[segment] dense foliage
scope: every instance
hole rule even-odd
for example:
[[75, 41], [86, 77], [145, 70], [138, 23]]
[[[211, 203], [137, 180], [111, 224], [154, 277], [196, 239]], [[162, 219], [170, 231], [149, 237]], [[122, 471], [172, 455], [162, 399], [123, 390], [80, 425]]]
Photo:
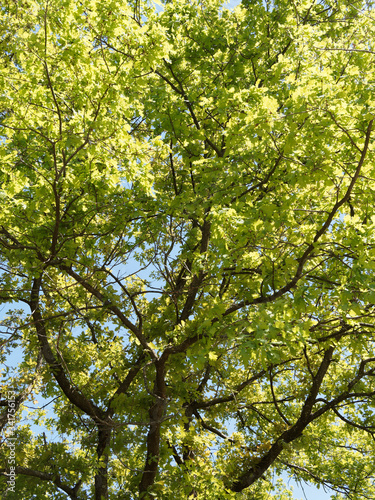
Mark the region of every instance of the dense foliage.
[[[374, 153], [375, 83], [375, 16], [371, 5], [356, 0], [245, 1], [233, 10], [225, 10], [219, 0], [174, 0], [158, 5], [141, 2], [77, 0], [19, 0], [1, 3], [0, 20], [1, 65], [0, 82], [0, 251], [1, 351], [2, 369], [0, 411], [0, 492], [6, 499], [241, 499], [291, 499], [291, 493], [276, 479], [283, 473], [330, 488], [334, 499], [375, 498], [375, 342], [375, 157]], [[10, 407], [15, 410], [16, 426], [9, 425]]]

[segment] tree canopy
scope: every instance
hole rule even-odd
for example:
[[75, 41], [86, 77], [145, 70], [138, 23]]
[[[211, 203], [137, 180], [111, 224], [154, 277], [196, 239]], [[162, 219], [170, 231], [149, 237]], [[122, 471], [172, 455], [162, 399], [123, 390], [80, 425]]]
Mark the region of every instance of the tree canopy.
[[[291, 493], [279, 478], [282, 473], [329, 488], [334, 499], [367, 499], [375, 497], [375, 343], [375, 157], [374, 153], [375, 83], [375, 14], [371, 3], [352, 0], [247, 0], [231, 11], [218, 0], [166, 0], [161, 4], [115, 0], [21, 0], [0, 3], [0, 69], [0, 301], [4, 311], [1, 319], [0, 492], [6, 499], [176, 499], [291, 499]], [[9, 410], [14, 410], [16, 426], [10, 425]]]

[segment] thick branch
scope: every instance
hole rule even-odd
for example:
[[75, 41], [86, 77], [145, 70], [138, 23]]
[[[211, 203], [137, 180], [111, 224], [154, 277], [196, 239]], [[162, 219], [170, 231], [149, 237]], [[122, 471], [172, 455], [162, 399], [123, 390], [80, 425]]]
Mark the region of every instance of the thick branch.
[[111, 431], [108, 427], [99, 425], [98, 434], [97, 455], [97, 459], [100, 465], [96, 472], [95, 477], [95, 500], [108, 500], [108, 461], [109, 455], [110, 435]]
[[147, 437], [147, 442], [146, 461], [139, 488], [140, 498], [147, 499], [151, 499], [154, 497], [146, 492], [153, 484], [157, 474], [160, 456], [160, 436], [162, 419], [165, 409], [166, 399], [165, 376], [165, 363], [158, 361], [155, 365], [156, 374], [155, 381], [155, 388], [154, 392], [155, 400], [149, 410], [150, 425]]
[[282, 451], [284, 447], [284, 443], [289, 443], [301, 436], [303, 431], [311, 421], [311, 412], [316, 400], [317, 396], [325, 375], [330, 365], [334, 348], [330, 347], [325, 353], [322, 361], [313, 381], [309, 394], [306, 399], [299, 418], [295, 424], [283, 433], [274, 443], [266, 454], [262, 457], [258, 463], [243, 474], [231, 486], [232, 491], [239, 492], [246, 488], [258, 480], [271, 465]]
[[41, 277], [34, 279], [31, 293], [30, 304], [33, 320], [42, 354], [57, 382], [61, 389], [72, 404], [78, 408], [98, 422], [102, 422], [105, 417], [103, 411], [87, 398], [75, 387], [72, 384], [67, 377], [63, 367], [56, 359], [49, 343], [45, 326], [45, 322], [40, 311], [39, 302], [39, 295], [41, 284]]

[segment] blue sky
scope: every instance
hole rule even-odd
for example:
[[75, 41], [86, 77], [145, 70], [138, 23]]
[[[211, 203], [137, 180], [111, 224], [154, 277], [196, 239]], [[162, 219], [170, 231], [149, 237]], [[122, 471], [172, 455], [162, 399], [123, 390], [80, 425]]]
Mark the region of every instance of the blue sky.
[[300, 500], [328, 500], [332, 497], [329, 493], [325, 493], [323, 489], [318, 489], [303, 482], [300, 486], [293, 481], [289, 481], [284, 476], [284, 481], [288, 484], [293, 485], [294, 498]]
[[240, 1], [238, 0], [230, 0], [229, 2], [225, 3], [225, 7], [230, 9], [231, 8], [232, 8], [240, 4]]

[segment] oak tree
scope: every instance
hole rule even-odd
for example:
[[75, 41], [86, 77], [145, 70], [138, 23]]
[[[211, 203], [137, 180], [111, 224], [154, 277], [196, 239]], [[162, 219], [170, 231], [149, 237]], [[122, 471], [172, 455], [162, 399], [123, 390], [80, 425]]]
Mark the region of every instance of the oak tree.
[[374, 498], [375, 318], [375, 163], [374, 148], [375, 16], [372, 3], [353, 0], [246, 0], [230, 11], [218, 0], [166, 0], [161, 4], [120, 0], [19, 0], [1, 2], [0, 19], [1, 67], [0, 80], [0, 258], [1, 344], [0, 491], [8, 499], [241, 499], [291, 499], [291, 494], [278, 478], [282, 473], [329, 488], [334, 499]]

